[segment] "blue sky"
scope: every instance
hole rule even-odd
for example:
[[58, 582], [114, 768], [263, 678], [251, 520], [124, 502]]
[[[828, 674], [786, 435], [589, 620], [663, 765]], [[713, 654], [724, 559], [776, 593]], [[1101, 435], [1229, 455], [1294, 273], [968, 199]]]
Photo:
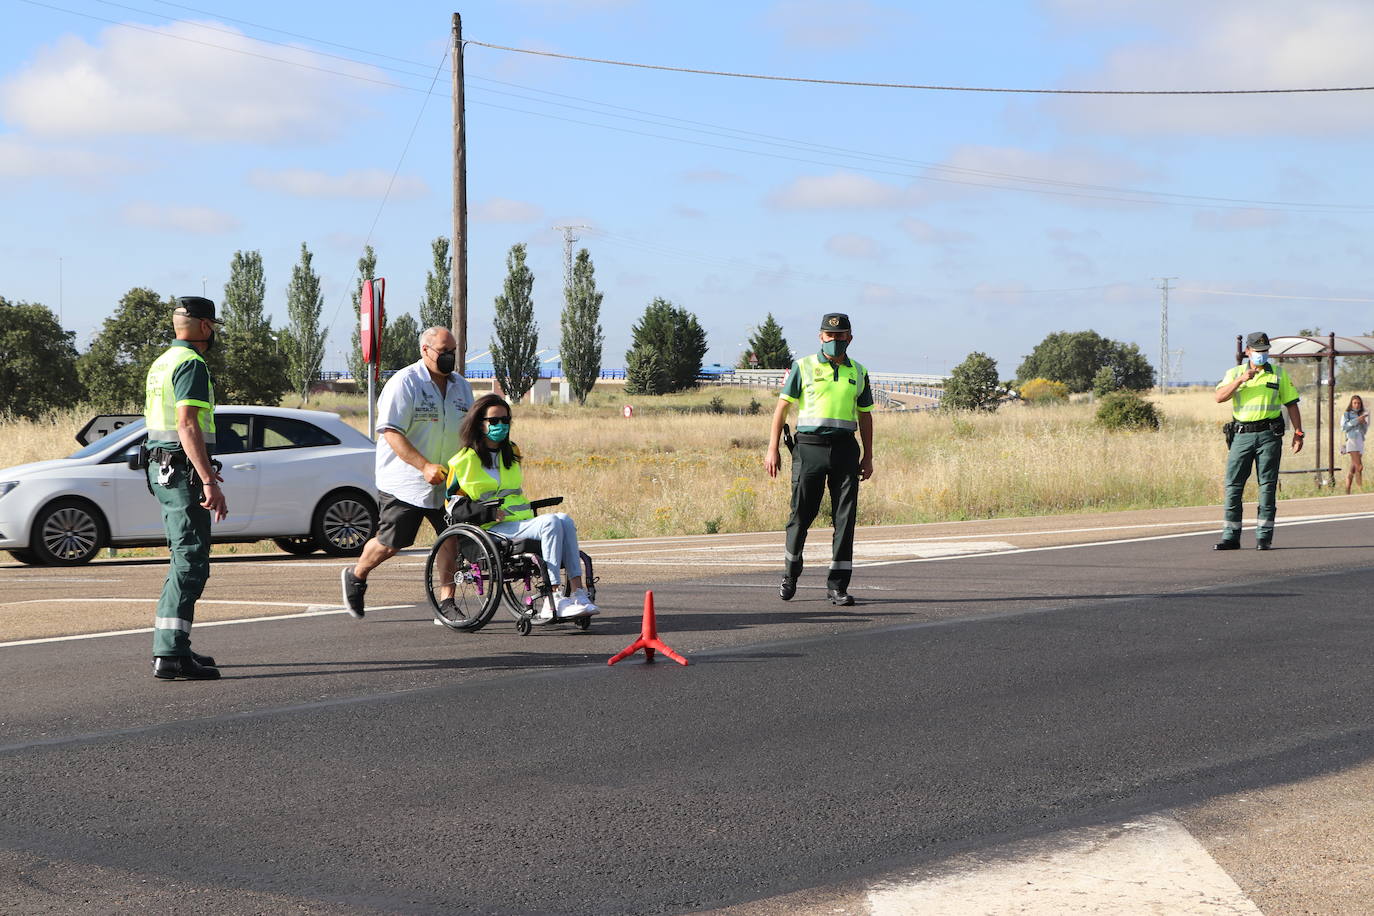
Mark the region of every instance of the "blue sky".
[[[821, 312], [849, 311], [856, 327], [855, 354], [874, 369], [943, 372], [976, 348], [995, 357], [1005, 378], [1047, 332], [1088, 328], [1139, 345], [1154, 363], [1159, 353], [1159, 277], [1178, 277], [1170, 303], [1171, 348], [1182, 351], [1175, 378], [1216, 379], [1229, 363], [1235, 334], [1259, 328], [1279, 335], [1312, 325], [1348, 334], [1374, 329], [1369, 300], [1373, 300], [1368, 143], [1374, 118], [1371, 93], [1196, 97], [1016, 95], [823, 86], [629, 69], [468, 47], [471, 349], [484, 350], [510, 244], [529, 243], [542, 345], [557, 348], [562, 276], [561, 224], [581, 224], [605, 294], [606, 366], [622, 366], [630, 326], [654, 295], [697, 313], [712, 345], [707, 362], [734, 362], [751, 327], [772, 311], [795, 348], [808, 348]], [[314, 251], [332, 330], [325, 367], [340, 367], [352, 317], [347, 298], [357, 258], [370, 233], [391, 309], [417, 310], [434, 236], [450, 234], [449, 7], [418, 3], [0, 0], [7, 26], [0, 96], [0, 296], [59, 307], [83, 346], [130, 286], [220, 298], [234, 250], [262, 250], [271, 313], [284, 320], [284, 291], [302, 241]], [[671, 3], [648, 0], [487, 0], [463, 4], [464, 37], [509, 46], [692, 68], [864, 81], [1023, 88], [1204, 89], [1374, 85], [1365, 39], [1374, 32], [1374, 7], [1363, 0], [989, 0], [964, 4], [810, 0]]]

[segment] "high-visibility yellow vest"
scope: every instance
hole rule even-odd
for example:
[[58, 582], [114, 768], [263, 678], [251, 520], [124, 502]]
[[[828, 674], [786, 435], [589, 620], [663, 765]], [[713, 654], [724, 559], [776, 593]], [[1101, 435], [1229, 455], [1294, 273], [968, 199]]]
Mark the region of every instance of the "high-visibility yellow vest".
[[191, 360], [204, 361], [200, 353], [191, 347], [172, 346], [155, 360], [150, 367], [146, 378], [145, 420], [150, 441], [180, 442], [177, 427], [177, 406], [187, 405], [199, 407], [198, 420], [206, 445], [215, 443], [215, 431], [213, 383], [209, 384], [209, 402], [186, 399], [178, 402], [174, 391], [173, 374], [180, 365]]
[[[1280, 417], [1283, 406], [1298, 399], [1298, 392], [1285, 370], [1272, 364], [1269, 371], [1258, 373], [1254, 378], [1242, 383], [1236, 390], [1231, 400], [1234, 419], [1240, 422], [1252, 422]], [[1243, 363], [1228, 371], [1218, 388], [1229, 384], [1245, 371], [1246, 367]]]
[[[505, 467], [498, 457], [497, 461], [499, 480], [494, 480], [483, 465], [480, 457], [474, 449], [466, 448], [458, 452], [448, 463], [447, 494], [452, 495], [460, 490], [474, 501], [500, 497], [501, 507], [507, 514], [502, 521], [518, 521], [533, 518], [535, 514], [522, 490], [521, 462], [515, 460], [510, 467]], [[493, 521], [481, 526], [487, 529], [497, 523]]]
[[858, 428], [858, 399], [865, 387], [867, 373], [862, 365], [851, 359], [845, 364], [836, 365], [816, 354], [810, 354], [797, 361], [802, 393], [799, 405], [798, 430], [831, 428], [853, 432]]

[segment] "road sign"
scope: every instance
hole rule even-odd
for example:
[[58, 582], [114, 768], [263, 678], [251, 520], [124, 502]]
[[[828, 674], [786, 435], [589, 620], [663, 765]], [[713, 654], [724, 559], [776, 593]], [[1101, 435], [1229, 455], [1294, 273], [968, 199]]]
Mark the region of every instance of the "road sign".
[[108, 435], [130, 423], [143, 419], [143, 415], [99, 415], [92, 418], [76, 435], [77, 441], [83, 446], [88, 445]]
[[363, 359], [365, 364], [379, 365], [384, 325], [384, 302], [385, 278], [363, 280], [362, 293], [360, 303], [360, 335]]

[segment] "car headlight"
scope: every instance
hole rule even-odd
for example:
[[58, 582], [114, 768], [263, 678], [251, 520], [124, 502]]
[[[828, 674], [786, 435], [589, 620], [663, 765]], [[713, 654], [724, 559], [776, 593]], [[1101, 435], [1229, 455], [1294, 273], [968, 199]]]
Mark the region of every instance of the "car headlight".
[[0, 497], [2, 497], [19, 485], [19, 481], [4, 481], [0, 483]]

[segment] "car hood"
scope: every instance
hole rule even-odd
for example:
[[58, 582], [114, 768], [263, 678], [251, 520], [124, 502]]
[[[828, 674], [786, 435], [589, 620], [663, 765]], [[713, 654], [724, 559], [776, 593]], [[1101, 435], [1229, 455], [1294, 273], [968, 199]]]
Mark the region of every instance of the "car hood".
[[46, 471], [72, 467], [73, 462], [69, 459], [65, 458], [60, 458], [23, 464], [7, 468], [0, 469], [0, 481], [13, 480], [18, 480], [39, 475]]

